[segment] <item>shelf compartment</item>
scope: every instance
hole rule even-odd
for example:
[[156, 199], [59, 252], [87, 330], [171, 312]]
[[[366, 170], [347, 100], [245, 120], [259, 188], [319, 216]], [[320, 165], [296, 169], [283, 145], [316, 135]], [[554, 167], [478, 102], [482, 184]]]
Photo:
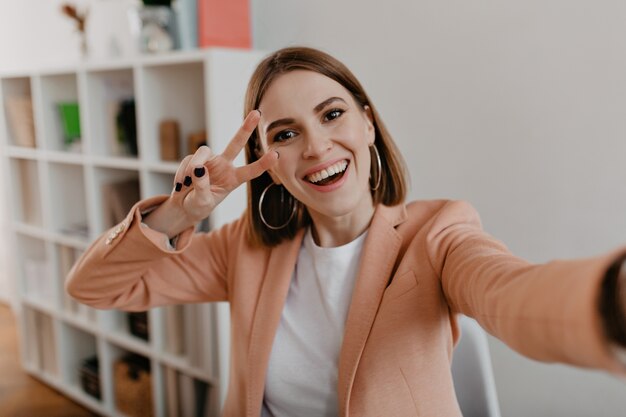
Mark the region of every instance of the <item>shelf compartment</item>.
[[25, 306], [22, 310], [23, 317], [26, 327], [25, 331], [24, 350], [26, 356], [24, 359], [28, 366], [36, 371], [44, 374], [53, 379], [58, 379], [59, 375], [59, 368], [57, 358], [56, 338], [53, 318], [49, 315], [35, 309]]
[[[123, 126], [130, 126], [132, 131], [133, 120], [136, 120], [136, 112], [133, 108], [135, 97], [134, 75], [131, 67], [101, 71], [92, 71], [87, 74], [88, 119], [90, 148], [95, 155], [110, 156], [124, 156], [137, 157], [137, 139], [135, 134], [134, 144], [121, 143], [118, 134], [118, 114], [120, 121], [129, 121]], [[123, 114], [120, 113], [122, 103], [124, 103]], [[137, 124], [134, 122], [135, 132]]]
[[78, 153], [82, 153], [82, 133], [80, 119], [80, 109], [77, 77], [75, 73], [41, 76], [42, 107], [43, 121], [42, 137], [45, 149]]
[[12, 179], [10, 187], [14, 196], [12, 209], [14, 220], [19, 223], [23, 223], [33, 226], [43, 227], [43, 219], [40, 182], [38, 162], [33, 160], [16, 158], [10, 159], [10, 175]]
[[[102, 380], [99, 371], [99, 358], [97, 352], [97, 341], [94, 335], [71, 325], [65, 323], [61, 326], [62, 370], [62, 379], [63, 383], [74, 389], [82, 392], [99, 401], [102, 399]], [[94, 369], [93, 365], [96, 365], [98, 369]]]
[[96, 214], [95, 221], [97, 226], [96, 235], [105, 231], [124, 220], [130, 209], [140, 199], [141, 193], [139, 178], [139, 172], [135, 170], [108, 168], [96, 168], [94, 177], [95, 181], [96, 197]]
[[207, 381], [193, 377], [193, 376], [169, 366], [160, 365], [162, 388], [159, 390], [162, 394], [158, 400], [160, 401], [159, 407], [164, 411], [164, 415], [171, 416], [219, 416], [219, 410], [217, 394], [217, 390]]
[[42, 304], [51, 309], [56, 308], [57, 293], [57, 289], [54, 283], [54, 276], [51, 263], [47, 255], [46, 242], [44, 241], [27, 235], [17, 234], [16, 239], [17, 250], [15, 252], [17, 259], [15, 263], [18, 265], [18, 277], [20, 285], [20, 292], [24, 298], [35, 304]]
[[206, 127], [205, 99], [203, 87], [204, 81], [204, 62], [190, 62], [184, 63], [161, 65], [151, 65], [142, 69], [141, 104], [140, 110], [141, 130], [142, 150], [148, 162], [157, 162], [162, 160], [160, 149], [160, 123], [166, 120], [175, 120], [178, 126], [179, 138], [178, 155], [180, 160], [191, 151], [188, 146], [190, 133], [205, 137]]
[[136, 320], [130, 313], [117, 310], [110, 310], [101, 312], [100, 318], [103, 329], [107, 333], [109, 338], [119, 344], [133, 350], [147, 354], [152, 350], [150, 343], [150, 327], [151, 321], [149, 317], [146, 323], [148, 339], [146, 339], [135, 334], [131, 331], [131, 319]]
[[84, 173], [83, 167], [79, 165], [56, 163], [50, 163], [49, 168], [49, 181], [51, 218], [53, 222], [52, 226], [53, 230], [67, 236], [79, 239], [88, 239], [89, 235]]
[[31, 87], [31, 81], [29, 77], [13, 77], [1, 79], [0, 87], [2, 93], [5, 121], [5, 131], [1, 136], [5, 136], [8, 145], [32, 148], [37, 147], [37, 141]]

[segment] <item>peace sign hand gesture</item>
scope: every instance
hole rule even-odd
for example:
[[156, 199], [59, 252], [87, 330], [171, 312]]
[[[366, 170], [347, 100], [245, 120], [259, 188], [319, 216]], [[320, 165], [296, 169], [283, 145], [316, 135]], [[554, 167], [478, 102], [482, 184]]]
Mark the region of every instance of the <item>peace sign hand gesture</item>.
[[168, 200], [143, 219], [150, 228], [164, 232], [171, 238], [208, 216], [218, 204], [222, 202], [227, 195], [242, 184], [258, 176], [275, 165], [279, 157], [277, 152], [269, 152], [253, 163], [239, 167], [233, 166], [233, 161], [243, 148], [260, 120], [260, 112], [254, 110], [248, 114], [240, 128], [221, 155], [215, 155], [208, 146], [202, 146], [193, 155], [189, 155], [182, 160], [175, 176], [175, 186]]

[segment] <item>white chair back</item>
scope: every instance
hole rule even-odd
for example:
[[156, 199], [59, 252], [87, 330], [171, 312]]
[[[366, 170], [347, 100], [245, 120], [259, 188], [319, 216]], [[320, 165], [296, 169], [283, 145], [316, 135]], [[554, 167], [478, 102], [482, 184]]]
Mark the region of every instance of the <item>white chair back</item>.
[[498, 401], [490, 355], [487, 336], [485, 332], [476, 321], [463, 315], [459, 315], [459, 323], [461, 330], [461, 338], [453, 353], [452, 372], [457, 399], [464, 417], [501, 417]]

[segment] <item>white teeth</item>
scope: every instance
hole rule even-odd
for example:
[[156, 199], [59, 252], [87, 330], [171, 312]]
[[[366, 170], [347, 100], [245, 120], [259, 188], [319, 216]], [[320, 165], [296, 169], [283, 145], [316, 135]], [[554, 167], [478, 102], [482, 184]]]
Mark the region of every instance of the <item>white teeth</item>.
[[320, 181], [331, 176], [344, 171], [347, 167], [348, 163], [346, 160], [342, 160], [326, 168], [312, 174], [307, 175], [306, 178], [309, 182], [315, 183]]

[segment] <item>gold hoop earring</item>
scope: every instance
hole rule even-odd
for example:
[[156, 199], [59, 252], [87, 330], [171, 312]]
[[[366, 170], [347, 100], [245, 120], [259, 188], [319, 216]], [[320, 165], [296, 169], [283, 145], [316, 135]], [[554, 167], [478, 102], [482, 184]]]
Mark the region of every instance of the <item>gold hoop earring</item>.
[[272, 181], [263, 191], [259, 199], [258, 208], [260, 218], [263, 224], [268, 228], [272, 230], [279, 230], [287, 226], [295, 215], [297, 207], [297, 203], [295, 199], [289, 193], [289, 199], [290, 197], [292, 207], [290, 216], [282, 225], [278, 226], [274, 226], [269, 224], [266, 220], [263, 214], [262, 209], [262, 205], [266, 194], [269, 189], [270, 188], [275, 185], [280, 186], [281, 190], [280, 203], [284, 205], [285, 195], [285, 190], [284, 186], [275, 184]]
[[[374, 175], [370, 174], [370, 186], [372, 191], [373, 191], [377, 190], [380, 186], [380, 185], [382, 178], [382, 165], [381, 160], [378, 149], [377, 148], [374, 143], [370, 146], [370, 150], [372, 147], [375, 154], [375, 159], [377, 163], [376, 174], [376, 181], [374, 186], [372, 188], [371, 184], [371, 180], [373, 176]], [[371, 153], [370, 151], [370, 156], [372, 157]]]

